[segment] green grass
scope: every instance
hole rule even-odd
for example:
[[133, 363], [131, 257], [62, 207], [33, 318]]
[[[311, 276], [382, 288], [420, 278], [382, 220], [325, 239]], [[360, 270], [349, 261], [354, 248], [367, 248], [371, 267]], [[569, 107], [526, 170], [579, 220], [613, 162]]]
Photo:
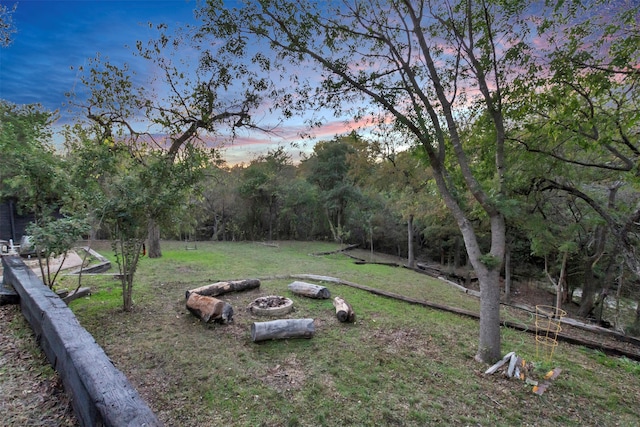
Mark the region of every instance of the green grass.
[[[629, 359], [615, 359], [560, 342], [551, 365], [540, 364], [534, 375], [544, 375], [548, 367], [561, 367], [564, 371], [543, 396], [533, 394], [529, 385], [497, 375], [483, 376], [486, 366], [474, 362], [479, 324], [474, 320], [394, 300], [342, 285], [324, 283], [333, 296], [342, 296], [356, 309], [356, 324], [339, 324], [330, 300], [314, 300], [292, 295], [286, 287], [293, 279], [280, 278], [284, 275], [305, 273], [329, 276], [412, 297], [477, 311], [479, 301], [437, 280], [404, 269], [377, 265], [356, 265], [343, 255], [313, 256], [309, 254], [338, 248], [330, 243], [280, 242], [277, 248], [256, 243], [198, 243], [198, 250], [187, 250], [178, 242], [164, 242], [162, 259], [143, 259], [136, 277], [133, 313], [121, 313], [120, 283], [110, 278], [87, 275], [82, 284], [93, 288], [94, 294], [70, 304], [73, 310], [118, 367], [124, 372], [166, 425], [312, 426], [449, 425], [509, 426], [514, 425], [640, 425], [637, 404], [640, 399], [640, 367]], [[293, 298], [295, 309], [289, 318], [315, 318], [316, 333], [312, 339], [297, 339], [252, 343], [250, 337], [251, 322], [269, 320], [252, 316], [245, 308], [253, 299], [273, 293]], [[202, 324], [185, 309], [184, 291], [218, 280], [261, 278], [260, 289], [220, 297], [234, 306], [234, 323], [228, 325]], [[535, 340], [531, 334], [503, 329], [503, 353], [514, 350], [527, 360], [536, 360]]]

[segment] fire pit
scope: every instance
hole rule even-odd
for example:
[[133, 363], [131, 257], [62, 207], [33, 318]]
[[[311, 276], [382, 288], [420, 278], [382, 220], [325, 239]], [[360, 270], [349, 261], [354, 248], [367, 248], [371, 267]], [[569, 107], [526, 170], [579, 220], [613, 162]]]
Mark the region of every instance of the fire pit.
[[273, 295], [256, 298], [248, 307], [251, 313], [263, 316], [279, 316], [287, 314], [293, 310], [293, 301], [288, 298], [280, 296], [271, 296]]

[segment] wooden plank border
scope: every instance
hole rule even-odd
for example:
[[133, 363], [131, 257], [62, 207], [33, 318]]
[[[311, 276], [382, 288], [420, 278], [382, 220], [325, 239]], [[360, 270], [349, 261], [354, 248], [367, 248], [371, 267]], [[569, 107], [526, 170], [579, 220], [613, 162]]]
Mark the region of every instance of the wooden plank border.
[[74, 314], [60, 298], [53, 292], [27, 267], [19, 256], [3, 256], [4, 282], [11, 285], [18, 293], [22, 312], [34, 331], [37, 341], [51, 364], [61, 377], [66, 391], [71, 395], [73, 409], [82, 426], [142, 427], [162, 426], [158, 419], [121, 371], [116, 368], [103, 350], [80, 324]]

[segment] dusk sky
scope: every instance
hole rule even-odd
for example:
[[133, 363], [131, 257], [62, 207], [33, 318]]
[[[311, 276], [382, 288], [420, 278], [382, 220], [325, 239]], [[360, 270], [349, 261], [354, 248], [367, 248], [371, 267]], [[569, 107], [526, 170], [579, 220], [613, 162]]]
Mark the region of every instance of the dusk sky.
[[[0, 0], [0, 4], [10, 8], [17, 3], [17, 9], [13, 16], [13, 22], [17, 30], [13, 35], [13, 43], [8, 47], [0, 48], [0, 97], [15, 104], [39, 103], [49, 110], [60, 110], [63, 122], [70, 120], [65, 103], [65, 93], [76, 89], [80, 83], [77, 69], [98, 54], [116, 64], [127, 63], [144, 77], [146, 66], [136, 62], [132, 54], [137, 40], [146, 42], [157, 34], [149, 28], [149, 24], [166, 23], [173, 27], [197, 23], [194, 14], [196, 0], [139, 0], [129, 1], [107, 0], [98, 1], [78, 0]], [[268, 149], [299, 140], [297, 132], [301, 127], [300, 122], [283, 123], [283, 129], [278, 135], [246, 134], [227, 151], [226, 160], [233, 163], [265, 153]], [[342, 122], [330, 123], [315, 135], [321, 139], [329, 139], [345, 130]]]

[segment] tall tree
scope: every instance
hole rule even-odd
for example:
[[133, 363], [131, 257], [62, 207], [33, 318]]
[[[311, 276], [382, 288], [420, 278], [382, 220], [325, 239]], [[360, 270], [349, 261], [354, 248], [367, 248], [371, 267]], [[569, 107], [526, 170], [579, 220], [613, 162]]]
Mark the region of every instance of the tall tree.
[[[46, 285], [52, 288], [62, 265], [52, 272], [50, 258], [58, 256], [64, 257], [86, 230], [83, 222], [84, 210], [77, 203], [77, 193], [66, 169], [65, 161], [51, 143], [51, 126], [57, 114], [45, 110], [39, 105], [15, 105], [0, 99], [0, 153], [0, 200], [7, 198], [15, 202], [16, 206], [25, 214], [33, 216], [33, 221], [26, 230], [31, 239], [29, 243], [38, 258], [42, 279]], [[68, 218], [60, 218], [60, 213], [65, 213]]]
[[[268, 81], [256, 76], [238, 56], [236, 50], [230, 45], [220, 49], [203, 34], [191, 34], [188, 29], [171, 29], [165, 24], [156, 25], [159, 37], [146, 43], [137, 41], [137, 54], [141, 59], [149, 62], [158, 72], [141, 83], [126, 64], [120, 65], [110, 63], [99, 56], [91, 61], [83, 80], [89, 94], [78, 93], [72, 99], [72, 103], [84, 109], [87, 118], [102, 130], [102, 139], [127, 147], [132, 155], [144, 164], [144, 153], [151, 151], [161, 153], [170, 166], [180, 155], [188, 155], [193, 147], [201, 147], [211, 143], [219, 146], [225, 139], [231, 139], [240, 127], [258, 127], [251, 117], [251, 112], [260, 104], [262, 92], [268, 89]], [[148, 225], [149, 257], [160, 257], [160, 231], [157, 225], [157, 213], [150, 208]], [[182, 52], [197, 52], [198, 57], [185, 60]], [[195, 64], [195, 69], [190, 68], [190, 64]], [[188, 187], [194, 183], [183, 183]]]
[[[470, 260], [479, 278], [482, 297], [479, 341], [477, 359], [488, 363], [500, 357], [499, 274], [505, 251], [505, 223], [499, 202], [504, 198], [505, 140], [506, 135], [504, 109], [505, 86], [513, 75], [521, 73], [521, 58], [527, 54], [527, 24], [522, 18], [528, 3], [460, 0], [451, 2], [397, 0], [348, 2], [317, 2], [302, 0], [276, 1], [251, 1], [239, 11], [225, 11], [215, 7], [208, 8], [209, 30], [221, 29], [234, 34], [233, 41], [244, 40], [236, 34], [248, 33], [267, 41], [279, 56], [267, 66], [284, 70], [307, 66], [320, 68], [321, 80], [319, 86], [311, 79], [304, 82], [297, 72], [290, 83], [298, 92], [291, 107], [310, 108], [304, 101], [360, 117], [370, 116], [393, 121], [409, 140], [416, 143], [425, 151], [438, 189], [461, 231]], [[473, 136], [461, 133], [461, 119], [470, 113], [489, 115], [496, 138], [485, 153], [493, 157], [491, 182], [480, 182], [473, 167], [474, 158], [465, 146]], [[474, 208], [485, 215], [490, 226], [490, 244], [486, 249], [481, 244], [462, 200], [473, 201]], [[458, 171], [461, 181], [452, 180], [452, 171]]]
[[317, 188], [308, 181], [298, 172], [296, 177], [290, 180], [287, 185], [283, 188], [282, 200], [283, 204], [281, 212], [279, 229], [290, 239], [311, 240], [319, 237], [325, 238], [321, 233], [323, 220], [322, 207], [319, 198]]
[[35, 215], [37, 221], [43, 220], [47, 216], [60, 204], [61, 198], [65, 196], [64, 186], [68, 180], [62, 179], [63, 169], [60, 164], [60, 159], [51, 143], [51, 125], [55, 120], [56, 114], [45, 110], [41, 105], [16, 105], [4, 100], [0, 100], [0, 150], [3, 154], [0, 158], [0, 197], [15, 197], [19, 204], [29, 212]]
[[352, 135], [348, 137], [338, 137], [331, 141], [323, 141], [316, 144], [312, 155], [304, 161], [309, 169], [308, 180], [318, 187], [321, 200], [323, 204], [325, 216], [334, 241], [343, 243], [345, 231], [344, 227], [347, 215], [348, 204], [354, 197], [357, 192], [348, 174], [349, 170], [348, 155], [354, 152], [354, 147], [347, 141], [356, 136]]
[[170, 228], [181, 221], [181, 209], [175, 209], [186, 200], [184, 192], [189, 183], [197, 182], [209, 160], [208, 152], [191, 147], [190, 152], [178, 157], [174, 162], [168, 164], [163, 152], [152, 151], [132, 156], [129, 148], [105, 139], [101, 129], [88, 129], [77, 125], [67, 136], [68, 161], [74, 182], [81, 186], [84, 203], [90, 211], [95, 226], [104, 228], [109, 232], [120, 273], [124, 311], [130, 311], [133, 306], [133, 294], [135, 275], [148, 231], [149, 211], [154, 212], [154, 219], [161, 227]]
[[[268, 240], [273, 240], [278, 233], [277, 226], [280, 212], [286, 187], [293, 178], [295, 174], [290, 155], [281, 146], [253, 160], [245, 170], [243, 174], [243, 181], [239, 192], [251, 202], [250, 212], [253, 217], [251, 228], [259, 232], [262, 238], [262, 231], [266, 228]], [[265, 223], [266, 227], [261, 224]]]
[[241, 212], [247, 209], [239, 202], [239, 193], [238, 189], [241, 184], [240, 168], [230, 168], [224, 165], [217, 166], [208, 168], [205, 172], [205, 178], [202, 184], [203, 188], [201, 202], [202, 217], [199, 224], [200, 229], [199, 236], [206, 239], [219, 240], [235, 239], [237, 237], [229, 233], [236, 223]]
[[[387, 153], [379, 165], [375, 187], [386, 193], [388, 201], [394, 211], [398, 211], [406, 223], [407, 257], [407, 265], [411, 268], [415, 267], [417, 231], [418, 224], [424, 223], [423, 219], [427, 217], [441, 204], [435, 190], [429, 168], [425, 166], [424, 156], [419, 155], [420, 151], [414, 148], [396, 153]], [[434, 246], [435, 239], [430, 244]]]

